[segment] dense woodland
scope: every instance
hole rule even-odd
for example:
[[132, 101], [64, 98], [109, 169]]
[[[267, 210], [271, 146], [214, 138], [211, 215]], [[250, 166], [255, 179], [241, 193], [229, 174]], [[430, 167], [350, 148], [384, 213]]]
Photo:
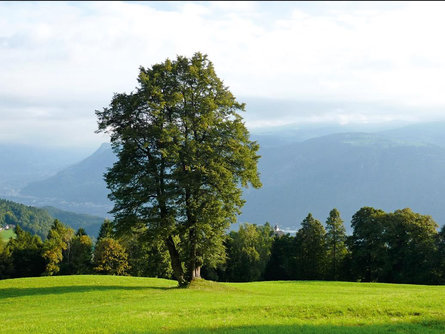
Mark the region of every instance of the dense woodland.
[[[224, 242], [225, 250], [225, 260], [215, 265], [204, 264], [202, 274], [203, 278], [220, 281], [296, 280], [330, 280], [430, 284], [445, 284], [445, 226], [438, 233], [438, 226], [430, 216], [418, 214], [409, 209], [398, 210], [390, 214], [370, 207], [364, 207], [355, 213], [351, 221], [352, 235], [348, 236], [338, 210], [333, 209], [324, 224], [308, 213], [295, 236], [275, 231], [268, 223], [264, 225], [242, 224], [238, 231], [232, 231], [226, 235]], [[16, 227], [16, 238], [0, 245], [0, 278], [9, 278], [48, 275], [64, 275], [96, 273], [114, 275], [147, 276], [173, 278], [168, 252], [162, 244], [147, 237], [144, 230], [133, 230], [132, 234], [117, 235], [113, 222], [106, 219], [102, 225], [96, 243], [81, 227], [77, 232], [55, 219], [44, 242], [39, 236], [23, 230], [19, 223]]]
[[49, 231], [54, 220], [59, 219], [74, 229], [83, 228], [90, 234], [97, 235], [101, 224], [103, 222], [104, 218], [89, 215], [70, 212], [51, 207], [47, 207], [39, 208], [25, 205], [11, 201], [0, 199], [0, 227], [7, 225], [15, 225], [19, 224], [22, 229], [31, 233], [32, 234], [36, 234], [44, 240], [47, 236]]

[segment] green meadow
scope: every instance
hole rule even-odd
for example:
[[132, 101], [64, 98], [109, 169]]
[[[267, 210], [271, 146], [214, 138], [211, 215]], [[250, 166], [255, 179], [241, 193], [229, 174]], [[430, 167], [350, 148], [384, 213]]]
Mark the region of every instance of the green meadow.
[[286, 281], [239, 283], [217, 283], [203, 280], [195, 282], [187, 289], [177, 289], [175, 281], [153, 278], [81, 275], [11, 279], [0, 281], [0, 306], [2, 317], [1, 333], [352, 333], [445, 333], [445, 286], [431, 286], [311, 281]]
[[13, 229], [8, 229], [10, 230], [6, 230], [0, 231], [0, 239], [4, 240], [6, 243], [11, 237], [15, 237], [15, 234]]

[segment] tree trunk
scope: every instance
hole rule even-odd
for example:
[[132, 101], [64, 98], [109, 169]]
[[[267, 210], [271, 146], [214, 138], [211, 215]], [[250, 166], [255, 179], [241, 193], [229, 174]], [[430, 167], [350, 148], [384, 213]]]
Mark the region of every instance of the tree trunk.
[[173, 271], [175, 277], [178, 282], [179, 287], [183, 287], [187, 286], [187, 282], [184, 277], [184, 274], [179, 256], [179, 254], [176, 248], [173, 238], [169, 236], [166, 241], [171, 261], [171, 264]]
[[192, 280], [197, 278], [201, 278], [201, 273], [200, 275], [201, 267], [202, 266], [196, 266], [193, 271], [192, 274]]

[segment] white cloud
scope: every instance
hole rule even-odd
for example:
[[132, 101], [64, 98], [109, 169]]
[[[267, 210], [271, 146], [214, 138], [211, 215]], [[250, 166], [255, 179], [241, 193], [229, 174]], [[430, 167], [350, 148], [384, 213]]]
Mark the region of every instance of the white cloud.
[[[409, 108], [409, 115], [392, 114], [390, 119], [401, 117], [417, 119], [423, 110], [441, 110], [445, 105], [445, 46], [442, 42], [442, 33], [445, 29], [445, 3], [380, 3], [376, 5], [361, 3], [347, 6], [343, 4], [277, 3], [256, 3], [204, 2], [174, 3], [165, 8], [159, 3], [135, 3], [127, 2], [67, 3], [27, 2], [15, 4], [0, 2], [0, 62], [1, 66], [0, 95], [2, 99], [3, 134], [14, 132], [20, 138], [20, 131], [38, 136], [40, 128], [44, 133], [52, 123], [56, 135], [67, 136], [70, 132], [62, 126], [55, 126], [57, 120], [80, 119], [76, 126], [89, 125], [78, 130], [94, 142], [95, 115], [93, 111], [109, 104], [113, 92], [130, 91], [134, 88], [139, 65], [148, 66], [179, 54], [190, 56], [196, 51], [207, 53], [215, 65], [218, 74], [237, 96], [249, 96], [318, 101], [383, 103]], [[341, 122], [351, 121], [388, 120], [386, 115], [350, 111], [347, 116], [326, 109], [325, 119]], [[299, 121], [316, 121], [321, 116], [301, 114], [296, 110], [290, 110], [276, 124]], [[252, 120], [249, 125], [270, 124], [270, 118]], [[30, 112], [40, 121], [33, 123], [26, 119]], [[21, 124], [19, 114], [24, 115]]]

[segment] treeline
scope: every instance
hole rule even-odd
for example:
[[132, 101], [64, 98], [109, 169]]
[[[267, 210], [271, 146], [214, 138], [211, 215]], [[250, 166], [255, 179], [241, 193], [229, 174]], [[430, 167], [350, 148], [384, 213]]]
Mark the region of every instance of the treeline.
[[126, 275], [128, 268], [127, 253], [124, 247], [116, 240], [112, 238], [112, 223], [106, 220], [102, 225], [97, 241], [93, 249], [93, 239], [86, 234], [84, 228], [79, 228], [76, 232], [56, 219], [51, 226], [44, 243], [39, 236], [23, 230], [18, 224], [15, 229], [16, 237], [11, 239], [5, 244], [0, 243], [0, 279], [23, 277], [51, 275], [66, 275], [100, 273], [120, 275]]
[[[295, 236], [274, 230], [269, 224], [262, 225], [244, 224], [236, 231], [231, 231], [226, 237], [224, 243], [226, 252], [225, 261], [217, 264], [204, 263], [202, 274], [204, 278], [221, 281], [292, 280], [333, 280], [428, 284], [445, 284], [445, 226], [438, 233], [438, 226], [430, 216], [418, 214], [409, 209], [398, 210], [390, 214], [370, 207], [363, 207], [354, 215], [351, 222], [352, 234], [348, 236], [338, 210], [333, 209], [324, 224], [309, 214], [303, 221]], [[167, 249], [161, 242], [151, 239], [147, 230], [141, 227], [124, 236], [117, 236], [113, 223], [106, 219], [102, 225], [96, 243], [81, 228], [76, 232], [55, 219], [44, 243], [38, 236], [16, 227], [16, 237], [0, 247], [0, 278], [48, 275], [88, 274], [92, 273], [173, 278]]]
[[354, 214], [351, 221], [352, 235], [348, 236], [338, 210], [332, 210], [324, 225], [310, 214], [303, 221], [295, 236], [287, 235], [277, 235], [267, 223], [265, 226], [243, 225], [238, 232], [230, 232], [227, 241], [227, 261], [225, 266], [210, 270], [205, 273], [214, 279], [225, 281], [282, 280], [336, 280], [397, 283], [432, 284], [445, 284], [445, 226], [438, 232], [438, 226], [430, 216], [414, 213], [410, 208], [389, 213], [369, 207], [364, 207]]

